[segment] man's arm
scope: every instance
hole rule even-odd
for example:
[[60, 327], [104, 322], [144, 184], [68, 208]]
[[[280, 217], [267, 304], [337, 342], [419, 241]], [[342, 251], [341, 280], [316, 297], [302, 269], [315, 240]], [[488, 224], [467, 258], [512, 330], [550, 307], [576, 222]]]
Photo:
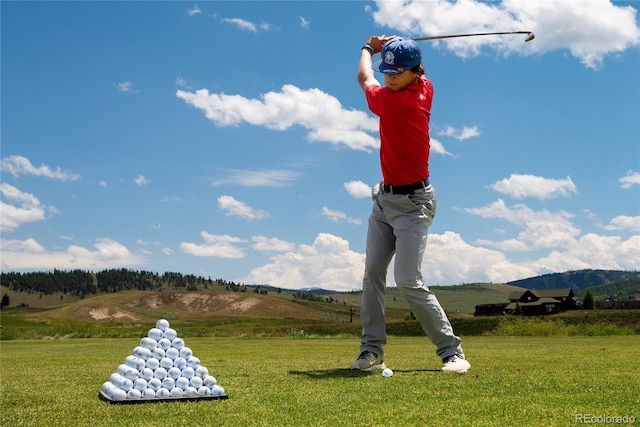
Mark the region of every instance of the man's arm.
[[372, 58], [374, 54], [381, 52], [383, 44], [396, 36], [387, 37], [383, 35], [384, 36], [373, 36], [368, 39], [362, 49], [361, 56], [358, 68], [357, 79], [363, 91], [366, 91], [366, 88], [371, 85], [381, 85], [375, 78], [373, 69], [371, 67], [373, 62]]

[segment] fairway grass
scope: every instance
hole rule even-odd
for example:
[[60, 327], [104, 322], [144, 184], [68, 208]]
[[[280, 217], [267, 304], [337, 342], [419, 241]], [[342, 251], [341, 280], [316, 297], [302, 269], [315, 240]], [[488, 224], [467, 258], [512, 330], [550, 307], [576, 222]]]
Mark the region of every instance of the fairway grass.
[[640, 366], [638, 362], [640, 336], [566, 337], [463, 337], [464, 348], [473, 368], [465, 375], [440, 373], [441, 364], [430, 342], [424, 337], [390, 337], [384, 362], [395, 372], [392, 378], [384, 378], [379, 374], [350, 371], [348, 367], [359, 351], [357, 338], [210, 338], [182, 336], [186, 343], [226, 390], [229, 400], [128, 405], [113, 405], [98, 400], [100, 387], [139, 343], [140, 338], [0, 341], [0, 426], [7, 426], [293, 426], [572, 426], [589, 417], [633, 417], [640, 425]]

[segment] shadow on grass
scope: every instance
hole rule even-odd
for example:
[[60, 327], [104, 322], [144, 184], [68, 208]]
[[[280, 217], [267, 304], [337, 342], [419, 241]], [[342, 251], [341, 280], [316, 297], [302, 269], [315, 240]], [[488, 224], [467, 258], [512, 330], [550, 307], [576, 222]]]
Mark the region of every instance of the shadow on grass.
[[[289, 371], [289, 375], [296, 375], [313, 379], [318, 380], [336, 378], [360, 378], [373, 375], [380, 375], [382, 371], [376, 370], [368, 372], [364, 371], [348, 369], [349, 368], [342, 368], [340, 369], [319, 370], [303, 371]], [[442, 370], [426, 369], [416, 369], [412, 370], [394, 370], [395, 373], [414, 373], [423, 372], [442, 373]]]

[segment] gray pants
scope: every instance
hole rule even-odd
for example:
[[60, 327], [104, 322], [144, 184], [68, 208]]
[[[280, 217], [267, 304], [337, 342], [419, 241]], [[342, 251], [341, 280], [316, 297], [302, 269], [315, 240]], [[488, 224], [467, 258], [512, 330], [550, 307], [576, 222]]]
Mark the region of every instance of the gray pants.
[[366, 247], [366, 256], [361, 311], [362, 333], [360, 339], [362, 351], [373, 351], [383, 358], [386, 341], [385, 306], [385, 292], [387, 269], [395, 253], [394, 273], [396, 284], [427, 336], [436, 347], [436, 354], [442, 358], [457, 354], [463, 356], [460, 338], [454, 335], [453, 329], [437, 298], [423, 282], [421, 271], [421, 266], [429, 228], [435, 215], [437, 202], [435, 190], [430, 185], [409, 195], [399, 195], [373, 190], [373, 208], [369, 220]]

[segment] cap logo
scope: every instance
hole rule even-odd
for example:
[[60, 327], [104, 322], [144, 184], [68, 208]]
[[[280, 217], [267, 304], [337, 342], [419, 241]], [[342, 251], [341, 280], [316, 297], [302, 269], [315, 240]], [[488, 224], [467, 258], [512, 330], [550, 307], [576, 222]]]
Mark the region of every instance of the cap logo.
[[385, 64], [394, 65], [395, 57], [395, 56], [392, 51], [388, 51], [385, 53], [384, 62]]

